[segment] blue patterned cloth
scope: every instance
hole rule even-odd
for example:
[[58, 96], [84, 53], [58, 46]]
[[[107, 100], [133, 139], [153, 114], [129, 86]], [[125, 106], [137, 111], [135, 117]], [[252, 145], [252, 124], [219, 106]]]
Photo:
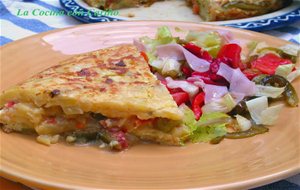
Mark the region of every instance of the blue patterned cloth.
[[[23, 10], [28, 10], [30, 12], [36, 9], [42, 10], [63, 11], [60, 6], [59, 2], [55, 0], [0, 0], [0, 16], [1, 14], [0, 22], [1, 26], [0, 37], [0, 45], [3, 45], [19, 39], [39, 33], [58, 28], [62, 28], [77, 25], [82, 23], [76, 20], [71, 17], [66, 15], [56, 16], [33, 16], [31, 15], [25, 16], [23, 11], [23, 16], [21, 16]], [[265, 32], [264, 33], [284, 39], [295, 43], [300, 45], [300, 21], [291, 25], [278, 29]], [[300, 174], [295, 176], [288, 179], [277, 182], [272, 184], [257, 188], [255, 190], [300, 190]]]

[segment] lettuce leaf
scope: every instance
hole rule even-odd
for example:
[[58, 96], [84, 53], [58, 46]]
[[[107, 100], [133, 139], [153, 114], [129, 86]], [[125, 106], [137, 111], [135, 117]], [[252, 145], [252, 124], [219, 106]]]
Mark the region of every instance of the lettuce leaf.
[[170, 58], [163, 58], [161, 59], [156, 59], [149, 62], [151, 63], [149, 63], [152, 67], [155, 70], [164, 77], [169, 76], [173, 78], [177, 76], [181, 73], [180, 69], [181, 65], [182, 64], [174, 59]]
[[268, 107], [268, 100], [266, 96], [262, 96], [262, 97], [257, 98], [247, 101], [246, 104], [252, 119], [253, 119], [256, 124], [271, 125], [275, 124], [275, 123], [278, 118], [283, 107], [283, 104], [276, 105], [274, 106]]
[[212, 113], [204, 113], [201, 117], [197, 123], [198, 126], [208, 126], [217, 124], [221, 124], [230, 122], [231, 118], [230, 116], [224, 113], [218, 112], [214, 112]]
[[227, 133], [226, 124], [230, 122], [231, 118], [229, 115], [222, 113], [214, 112], [216, 113], [203, 114], [198, 122], [197, 120], [196, 122], [195, 117], [193, 111], [188, 107], [185, 105], [183, 105], [179, 108], [184, 112], [184, 116], [183, 123], [189, 128], [190, 132], [190, 133], [189, 137], [192, 142], [208, 142], [213, 139], [217, 137], [223, 136]]
[[157, 40], [163, 40], [168, 38], [172, 38], [172, 34], [168, 27], [166, 26], [162, 26], [163, 27], [159, 27], [157, 30], [156, 37]]
[[278, 66], [275, 72], [276, 75], [279, 75], [285, 78], [287, 78], [287, 77], [292, 71], [295, 65], [293, 64], [285, 64], [287, 65], [282, 65]]
[[186, 41], [191, 42], [202, 48], [203, 48], [207, 51], [214, 57], [216, 57], [222, 45], [222, 39], [217, 32], [203, 32], [193, 31], [189, 31], [189, 32], [185, 38]]
[[283, 87], [264, 86], [262, 85], [256, 85], [256, 89], [257, 89], [255, 96], [265, 96], [273, 98], [278, 98], [285, 90], [285, 86]]
[[300, 68], [296, 68], [296, 70], [287, 75], [287, 79], [290, 83], [291, 82], [300, 76]]
[[215, 138], [223, 136], [227, 133], [226, 127], [224, 122], [224, 124], [216, 124], [208, 126], [202, 127], [198, 127], [193, 133], [190, 137], [191, 141], [195, 143], [198, 142], [208, 142]]
[[145, 36], [140, 38], [140, 42], [144, 44], [147, 50], [147, 54], [148, 53], [150, 52], [153, 55], [156, 50], [156, 48], [157, 46], [171, 43], [178, 43], [176, 42], [180, 39], [177, 37], [173, 37], [171, 32], [167, 26], [162, 26], [157, 29], [157, 31], [156, 35], [154, 39], [152, 39], [149, 37]]
[[180, 109], [184, 114], [183, 121], [184, 125], [185, 125], [190, 129], [190, 133], [191, 133], [196, 130], [198, 126], [197, 127], [197, 122], [195, 118], [195, 116], [193, 112], [189, 107], [184, 104], [183, 103], [180, 107]]

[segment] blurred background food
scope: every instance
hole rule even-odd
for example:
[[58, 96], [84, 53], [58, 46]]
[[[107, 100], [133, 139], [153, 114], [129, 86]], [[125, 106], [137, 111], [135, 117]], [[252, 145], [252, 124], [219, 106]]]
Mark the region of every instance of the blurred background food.
[[[195, 15], [199, 15], [204, 21], [219, 21], [237, 19], [246, 18], [260, 15], [275, 11], [288, 5], [293, 1], [291, 0], [186, 0], [185, 5], [191, 8], [191, 10]], [[148, 7], [157, 1], [155, 0], [84, 0], [88, 5], [104, 10], [112, 9], [112, 10], [128, 8], [139, 7]], [[170, 10], [177, 6], [181, 6], [184, 4], [178, 4], [178, 2], [184, 2], [182, 1], [174, 0], [170, 0], [167, 2], [170, 6]]]

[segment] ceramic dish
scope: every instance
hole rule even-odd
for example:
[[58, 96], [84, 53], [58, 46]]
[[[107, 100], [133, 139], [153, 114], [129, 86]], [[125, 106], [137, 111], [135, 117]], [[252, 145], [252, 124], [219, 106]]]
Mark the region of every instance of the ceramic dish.
[[[79, 12], [83, 15], [79, 15], [73, 14], [72, 16], [77, 19], [81, 21], [86, 23], [105, 22], [115, 21], [130, 20], [172, 20], [179, 21], [198, 22], [203, 22], [199, 16], [193, 14], [189, 7], [185, 6], [185, 1], [179, 0], [172, 0], [168, 1], [158, 2], [149, 7], [144, 7], [123, 9], [119, 10], [119, 16], [106, 16], [94, 14], [96, 12], [100, 10], [93, 8], [89, 6], [82, 0], [60, 0], [61, 5], [66, 11], [73, 12]], [[300, 20], [300, 1], [295, 1], [289, 6], [274, 12], [260, 16], [244, 19], [226, 21], [210, 22], [212, 24], [222, 25], [245, 29], [259, 31], [269, 30], [281, 27], [292, 23], [296, 21]], [[168, 8], [172, 6], [172, 9]]]
[[[137, 145], [126, 151], [118, 153], [102, 151], [95, 147], [83, 147], [71, 146], [61, 143], [48, 147], [35, 142], [34, 137], [18, 134], [6, 134], [1, 131], [1, 176], [35, 187], [43, 189], [159, 189], [167, 188], [172, 189], [190, 189], [194, 188], [213, 189], [246, 189], [270, 183], [300, 173], [300, 133], [299, 122], [300, 109], [285, 107], [276, 125], [272, 126], [268, 133], [245, 139], [235, 140], [226, 139], [218, 145], [213, 145], [206, 143], [192, 144], [182, 147], [161, 146], [146, 144]], [[40, 34], [10, 43], [1, 47], [1, 91], [58, 62], [74, 54], [81, 53], [122, 43], [131, 43], [133, 38], [146, 35], [153, 37], [158, 26], [168, 25], [173, 31], [176, 26], [188, 30], [228, 30], [233, 32], [234, 36], [242, 42], [250, 40], [265, 41], [275, 47], [290, 43], [277, 38], [253, 32], [219, 26], [190, 23], [176, 22], [137, 21], [137, 22], [117, 22], [77, 26], [73, 28], [56, 30]], [[300, 80], [296, 80], [293, 85], [300, 94]]]

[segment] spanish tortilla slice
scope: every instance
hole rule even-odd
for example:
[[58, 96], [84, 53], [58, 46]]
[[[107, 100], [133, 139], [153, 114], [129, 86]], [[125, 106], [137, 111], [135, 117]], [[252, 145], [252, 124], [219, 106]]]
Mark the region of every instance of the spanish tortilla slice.
[[[103, 132], [107, 135], [114, 134], [114, 131], [132, 134], [139, 138], [164, 144], [177, 145], [181, 143], [182, 137], [186, 135], [185, 129], [181, 122], [182, 114], [171, 96], [165, 86], [161, 84], [151, 72], [146, 61], [134, 45], [121, 45], [76, 56], [75, 56], [39, 73], [22, 83], [6, 90], [1, 95], [0, 107], [0, 121], [6, 130], [20, 131], [22, 132], [31, 130], [40, 135], [69, 135], [88, 133], [92, 130], [93, 135]], [[52, 140], [48, 138], [47, 145]], [[103, 141], [111, 142], [107, 139]]]

